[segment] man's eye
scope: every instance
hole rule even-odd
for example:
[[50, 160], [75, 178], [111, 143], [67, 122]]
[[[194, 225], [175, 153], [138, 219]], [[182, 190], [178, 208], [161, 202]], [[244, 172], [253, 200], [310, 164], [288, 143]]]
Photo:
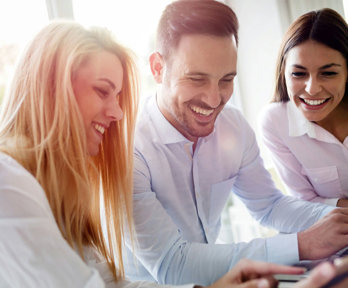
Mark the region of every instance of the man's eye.
[[203, 81], [205, 79], [199, 78], [190, 77], [189, 79], [192, 81], [197, 82]]

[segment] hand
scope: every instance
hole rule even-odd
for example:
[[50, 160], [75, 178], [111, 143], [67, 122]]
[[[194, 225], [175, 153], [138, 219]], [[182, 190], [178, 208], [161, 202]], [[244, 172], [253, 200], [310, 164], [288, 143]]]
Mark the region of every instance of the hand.
[[348, 207], [348, 199], [342, 199], [344, 198], [340, 199], [339, 199], [337, 203], [337, 207]]
[[306, 230], [298, 233], [298, 243], [300, 260], [313, 260], [322, 259], [330, 256], [348, 245], [348, 208], [336, 208], [312, 226]]
[[311, 271], [310, 275], [305, 279], [295, 284], [294, 288], [316, 288], [321, 287], [332, 279], [336, 275], [336, 271], [334, 266], [332, 264], [328, 262], [324, 262], [319, 265]]
[[[347, 273], [348, 269], [348, 257], [342, 258], [336, 258], [333, 265], [329, 262], [322, 263], [312, 270], [308, 278], [297, 283], [293, 288], [314, 288], [321, 287], [326, 284], [336, 276], [345, 273]], [[348, 277], [339, 283], [333, 284], [334, 283], [328, 287], [335, 288], [344, 288], [348, 287]]]
[[277, 281], [271, 276], [274, 274], [300, 274], [304, 272], [304, 268], [278, 265], [263, 262], [259, 262], [243, 259], [238, 262], [236, 266], [227, 273], [224, 276], [207, 288], [269, 288], [277, 286]]

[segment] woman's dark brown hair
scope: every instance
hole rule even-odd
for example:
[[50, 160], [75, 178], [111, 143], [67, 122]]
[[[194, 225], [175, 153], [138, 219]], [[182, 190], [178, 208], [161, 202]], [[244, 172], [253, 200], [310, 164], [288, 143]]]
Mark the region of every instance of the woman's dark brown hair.
[[[271, 102], [285, 102], [289, 101], [285, 79], [285, 66], [286, 56], [289, 50], [298, 45], [299, 45], [308, 40], [312, 40], [325, 45], [340, 52], [346, 60], [346, 64], [348, 64], [347, 56], [348, 54], [348, 27], [346, 21], [335, 11], [329, 8], [325, 8], [317, 11], [312, 11], [305, 14], [296, 19], [291, 25], [286, 32], [281, 45], [278, 57], [276, 70], [275, 89], [273, 97]], [[347, 97], [347, 82], [344, 97]]]

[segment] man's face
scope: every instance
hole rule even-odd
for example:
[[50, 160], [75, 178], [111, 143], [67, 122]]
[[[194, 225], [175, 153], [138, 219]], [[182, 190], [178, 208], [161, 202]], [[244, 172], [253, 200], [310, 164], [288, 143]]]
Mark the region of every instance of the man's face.
[[195, 34], [197, 35], [186, 35], [182, 37], [176, 50], [172, 51], [167, 62], [161, 58], [161, 69], [158, 77], [156, 78], [157, 82], [162, 84], [159, 92], [157, 98], [159, 109], [170, 123], [189, 140], [196, 142], [198, 137], [202, 137], [209, 134], [213, 131], [215, 121], [218, 115], [232, 95], [234, 78], [236, 74], [237, 50], [235, 42], [232, 37], [221, 37]]

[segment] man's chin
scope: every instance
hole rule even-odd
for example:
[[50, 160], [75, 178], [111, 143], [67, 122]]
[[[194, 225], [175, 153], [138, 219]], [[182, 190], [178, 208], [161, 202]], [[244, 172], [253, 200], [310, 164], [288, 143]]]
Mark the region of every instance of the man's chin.
[[209, 135], [213, 132], [214, 128], [213, 126], [212, 128], [206, 129], [199, 129], [191, 130], [192, 133], [190, 133], [193, 137], [198, 138], [200, 138], [205, 137]]

